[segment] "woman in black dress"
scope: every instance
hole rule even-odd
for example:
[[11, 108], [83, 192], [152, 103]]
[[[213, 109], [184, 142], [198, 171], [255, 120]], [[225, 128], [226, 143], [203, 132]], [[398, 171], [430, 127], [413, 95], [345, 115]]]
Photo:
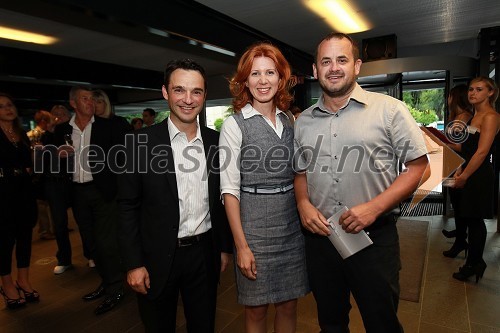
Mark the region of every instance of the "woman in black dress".
[[[446, 127], [446, 136], [451, 142], [448, 146], [461, 155], [461, 146], [460, 141], [464, 136], [467, 125], [473, 116], [472, 107], [468, 100], [468, 85], [461, 84], [454, 87], [450, 90], [448, 98], [449, 118], [449, 122]], [[454, 244], [450, 249], [443, 251], [443, 255], [450, 258], [455, 258], [461, 252], [465, 250], [465, 255], [467, 256], [468, 247], [467, 240], [467, 225], [459, 217], [455, 216], [455, 223], [456, 229], [451, 231], [443, 230], [443, 234], [448, 238], [456, 237]], [[459, 198], [460, 189], [448, 188], [448, 191], [453, 209], [456, 210], [457, 204], [457, 198]]]
[[477, 283], [482, 276], [487, 266], [482, 257], [485, 245], [487, 232], [483, 218], [493, 218], [493, 195], [494, 173], [490, 158], [494, 141], [500, 127], [500, 117], [495, 110], [494, 105], [499, 93], [498, 87], [492, 79], [485, 77], [479, 77], [472, 80], [469, 86], [468, 96], [469, 102], [473, 105], [475, 113], [467, 128], [468, 136], [461, 146], [461, 153], [466, 161], [462, 169], [455, 173], [455, 188], [462, 188], [455, 214], [465, 222], [468, 229], [469, 253], [465, 265], [453, 274], [454, 278], [463, 281], [474, 275]]
[[[32, 229], [36, 223], [37, 215], [36, 201], [31, 181], [30, 173], [32, 165], [32, 156], [28, 137], [21, 127], [16, 108], [8, 95], [0, 92], [0, 210], [1, 214], [0, 225], [0, 274], [1, 282], [0, 293], [4, 298], [7, 308], [12, 309], [22, 307], [28, 302], [34, 302], [39, 300], [39, 293], [32, 288], [29, 278], [29, 269], [31, 253]], [[15, 245], [16, 249], [17, 279], [15, 283], [12, 277], [12, 253]]]

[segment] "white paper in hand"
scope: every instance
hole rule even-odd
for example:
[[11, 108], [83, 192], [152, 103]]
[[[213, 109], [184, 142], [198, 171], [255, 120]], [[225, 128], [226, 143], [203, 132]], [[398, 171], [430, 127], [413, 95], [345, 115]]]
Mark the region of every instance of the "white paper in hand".
[[369, 237], [364, 230], [363, 230], [356, 234], [352, 233], [346, 233], [338, 223], [341, 215], [349, 209], [344, 206], [327, 220], [331, 233], [328, 237], [339, 253], [343, 259], [345, 259], [373, 243]]

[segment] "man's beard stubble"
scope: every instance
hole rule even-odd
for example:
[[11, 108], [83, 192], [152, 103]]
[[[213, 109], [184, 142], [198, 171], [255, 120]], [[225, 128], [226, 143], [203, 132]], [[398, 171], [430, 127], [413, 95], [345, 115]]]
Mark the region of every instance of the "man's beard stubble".
[[[354, 88], [355, 84], [355, 80], [352, 80], [345, 82], [345, 84], [338, 89], [332, 90], [330, 90], [326, 84], [322, 80], [318, 80], [321, 88], [324, 93], [328, 96], [332, 98], [344, 97], [345, 96], [350, 94], [350, 93]], [[334, 74], [335, 73], [329, 73], [324, 76], [326, 76]], [[325, 81], [329, 81], [326, 79], [325, 77]]]

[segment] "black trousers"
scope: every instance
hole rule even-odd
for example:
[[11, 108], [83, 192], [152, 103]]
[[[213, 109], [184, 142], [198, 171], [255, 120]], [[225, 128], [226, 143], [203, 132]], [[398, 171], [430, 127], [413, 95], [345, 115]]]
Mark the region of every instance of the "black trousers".
[[349, 333], [350, 293], [354, 297], [361, 313], [366, 332], [371, 333], [399, 333], [404, 331], [397, 318], [397, 311], [399, 300], [399, 271], [401, 267], [398, 236], [393, 217], [387, 221], [379, 221], [368, 231], [374, 244], [343, 260], [327, 237], [306, 233], [306, 256], [310, 285], [317, 304], [319, 325], [322, 333]]
[[30, 176], [25, 175], [13, 177], [4, 177], [0, 178], [0, 237], [0, 276], [11, 275], [12, 267], [12, 256], [15, 246], [15, 252], [17, 268], [26, 268], [30, 266], [32, 239], [32, 231], [37, 219], [37, 205], [31, 182]]
[[121, 260], [118, 244], [117, 224], [118, 218], [117, 204], [115, 200], [107, 201], [94, 184], [85, 184], [83, 185], [73, 184], [73, 212], [81, 234], [82, 242], [87, 243], [89, 253], [89, 257], [95, 259], [96, 267], [102, 279], [103, 286], [108, 294], [112, 294], [122, 290], [125, 275]]
[[466, 242], [467, 238], [467, 222], [458, 214], [460, 198], [460, 193], [461, 189], [448, 188], [449, 193], [450, 197], [450, 201], [452, 206], [455, 211], [456, 238], [455, 243], [462, 244]]
[[465, 264], [474, 266], [479, 263], [483, 262], [483, 254], [486, 242], [487, 234], [487, 229], [483, 218], [461, 218], [469, 231], [468, 239], [469, 241], [469, 253]]
[[11, 274], [12, 268], [12, 254], [15, 246], [16, 250], [15, 253], [17, 265], [18, 268], [26, 268], [30, 266], [32, 235], [33, 226], [21, 223], [19, 224], [15, 224], [16, 221], [5, 221], [12, 225], [0, 228], [0, 276], [3, 276]]
[[71, 193], [71, 180], [60, 177], [46, 177], [44, 183], [45, 197], [49, 205], [52, 218], [57, 245], [58, 249], [56, 255], [58, 261], [58, 265], [66, 266], [72, 264], [72, 252], [68, 229], [68, 213], [67, 211], [70, 205]]
[[[211, 234], [201, 242], [193, 245], [177, 248], [170, 275], [163, 291], [158, 299], [150, 300], [146, 295], [138, 295], [138, 308], [147, 333], [176, 333], [176, 317], [179, 292], [181, 296], [186, 320], [187, 332], [192, 333], [213, 333], [215, 326], [216, 297], [219, 274], [215, 262]], [[153, 276], [150, 283], [155, 283]]]

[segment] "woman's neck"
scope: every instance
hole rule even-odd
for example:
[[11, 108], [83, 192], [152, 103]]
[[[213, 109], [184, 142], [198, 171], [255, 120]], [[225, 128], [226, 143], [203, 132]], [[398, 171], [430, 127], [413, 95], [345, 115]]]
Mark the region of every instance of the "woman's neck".
[[487, 100], [485, 101], [474, 105], [475, 114], [481, 114], [486, 113], [492, 111], [494, 111], [493, 107], [491, 106]]
[[16, 145], [16, 142], [18, 142], [20, 137], [19, 137], [18, 133], [14, 127], [14, 123], [11, 121], [0, 121], [0, 126], [5, 135], [8, 139], [8, 140]]
[[11, 121], [0, 120], [0, 127], [5, 130], [3, 131], [8, 131], [10, 132], [14, 130], [13, 122]]
[[265, 116], [269, 118], [273, 117], [272, 116], [275, 112], [275, 108], [272, 102], [262, 103], [260, 103], [254, 100], [252, 104], [252, 107], [260, 113]]

